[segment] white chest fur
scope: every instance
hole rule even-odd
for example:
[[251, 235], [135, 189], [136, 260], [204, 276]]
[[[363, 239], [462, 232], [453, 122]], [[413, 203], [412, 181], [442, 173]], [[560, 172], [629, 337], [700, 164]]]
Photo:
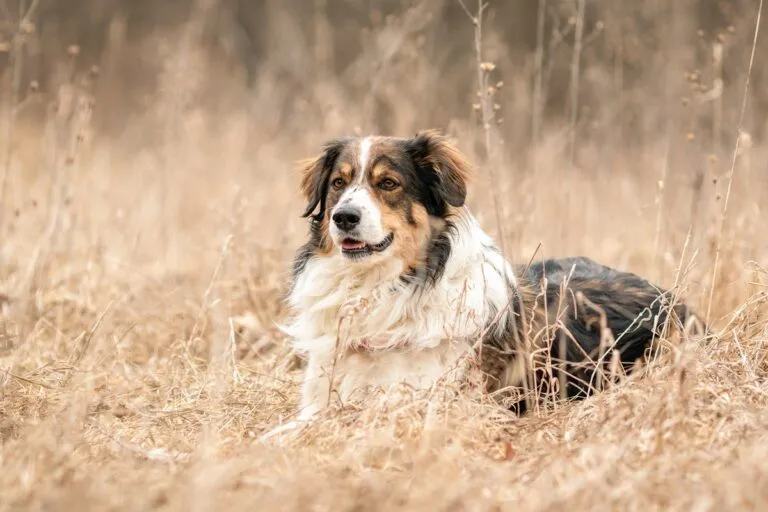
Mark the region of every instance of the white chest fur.
[[297, 279], [290, 298], [291, 305], [296, 313], [291, 324], [283, 329], [293, 338], [295, 348], [309, 356], [302, 394], [302, 417], [306, 419], [325, 406], [331, 396], [345, 401], [371, 387], [387, 389], [403, 382], [417, 389], [428, 388], [444, 377], [461, 378], [464, 369], [456, 365], [482, 334], [490, 317], [507, 306], [509, 289], [504, 280], [505, 271], [509, 280], [514, 279], [511, 270], [491, 241], [467, 211], [457, 219], [456, 229], [451, 241], [451, 252], [443, 276], [432, 286], [415, 288], [400, 281], [404, 268], [400, 260], [383, 258], [364, 265], [350, 265], [342, 255], [311, 259]]

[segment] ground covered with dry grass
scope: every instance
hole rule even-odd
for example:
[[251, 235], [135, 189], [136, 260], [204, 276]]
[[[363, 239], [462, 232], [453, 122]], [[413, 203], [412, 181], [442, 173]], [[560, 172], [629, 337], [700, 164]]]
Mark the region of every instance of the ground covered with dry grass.
[[[294, 162], [315, 154], [324, 140], [346, 133], [381, 131], [375, 101], [391, 105], [387, 131], [401, 135], [432, 126], [422, 91], [446, 87], [445, 76], [475, 75], [472, 52], [443, 73], [425, 60], [433, 35], [427, 14], [440, 2], [424, 1], [417, 12], [379, 22], [373, 41], [343, 75], [295, 78], [302, 68], [291, 15], [271, 4], [270, 32], [284, 37], [254, 83], [245, 88], [194, 49], [195, 19], [151, 48], [162, 65], [147, 108], [106, 124], [122, 124], [118, 134], [98, 132], [110, 114], [126, 108], [111, 59], [137, 48], [107, 50], [100, 71], [73, 72], [78, 47], [61, 52], [61, 80], [38, 100], [25, 99], [23, 114], [2, 117], [13, 144], [3, 143], [0, 237], [0, 510], [659, 510], [766, 510], [768, 497], [768, 273], [766, 148], [757, 103], [739, 126], [746, 60], [734, 57], [722, 102], [702, 103], [713, 76], [682, 77], [674, 113], [652, 92], [658, 77], [652, 72], [632, 90], [611, 89], [624, 77], [590, 66], [585, 52], [582, 74], [647, 112], [647, 118], [621, 121], [604, 113], [617, 105], [608, 95], [584, 124], [542, 123], [535, 141], [522, 144], [516, 137], [529, 130], [530, 118], [521, 114], [533, 83], [516, 52], [506, 52], [489, 29], [490, 55], [507, 84], [494, 97], [507, 121], [494, 130], [490, 152], [468, 101], [444, 106], [451, 120], [441, 125], [478, 166], [468, 205], [513, 260], [581, 254], [674, 288], [713, 325], [708, 338], [662, 340], [660, 353], [634, 377], [582, 403], [555, 403], [518, 418], [483, 400], [449, 390], [392, 401], [332, 408], [318, 422], [273, 444], [260, 441], [258, 436], [294, 415], [303, 365], [278, 329], [290, 259], [306, 233]], [[378, 65], [372, 96], [357, 97], [343, 87], [370, 76], [365, 65]], [[609, 18], [583, 29], [587, 42], [617, 33]], [[746, 17], [734, 33], [751, 35], [754, 18]], [[724, 131], [714, 138], [710, 105]], [[610, 122], [625, 122], [622, 143]]]
[[[10, 297], [4, 307], [4, 327], [16, 334], [3, 350], [1, 485], [4, 509], [108, 510], [185, 509], [334, 510], [447, 509], [492, 510], [607, 509], [762, 509], [768, 503], [766, 346], [768, 327], [755, 317], [760, 296], [726, 314], [723, 329], [710, 341], [695, 340], [673, 347], [641, 376], [592, 399], [517, 418], [490, 405], [465, 398], [434, 404], [420, 398], [389, 406], [331, 410], [321, 423], [285, 439], [282, 445], [266, 445], [256, 437], [294, 411], [300, 371], [277, 331], [251, 317], [248, 330], [238, 329], [227, 310], [243, 299], [243, 310], [270, 318], [281, 281], [261, 277], [280, 274], [279, 266], [265, 264], [251, 280], [244, 259], [216, 275], [216, 256], [195, 272], [179, 273], [164, 264], [128, 268], [110, 263], [106, 255], [59, 257], [41, 289], [28, 297]], [[35, 314], [33, 323], [14, 322]]]
[[[242, 189], [233, 191], [227, 178], [195, 175], [194, 156], [173, 181], [164, 204], [142, 182], [148, 160], [109, 173], [112, 148], [105, 149], [71, 179], [61, 200], [21, 194], [3, 240], [2, 373], [0, 483], [3, 509], [226, 509], [301, 510], [401, 509], [540, 510], [555, 508], [592, 509], [760, 509], [768, 505], [768, 396], [765, 311], [767, 275], [755, 260], [740, 262], [745, 253], [724, 248], [722, 280], [713, 309], [714, 338], [667, 346], [661, 357], [636, 378], [583, 403], [565, 404], [520, 419], [467, 397], [434, 405], [421, 398], [395, 406], [333, 410], [322, 422], [285, 440], [282, 446], [263, 444], [257, 436], [294, 414], [301, 368], [274, 324], [282, 315], [281, 296], [290, 255], [305, 233], [290, 167], [278, 158], [262, 166], [285, 171], [273, 180], [244, 174]], [[654, 272], [644, 239], [630, 231], [624, 244], [586, 228], [582, 233], [589, 248], [555, 246], [558, 252], [584, 252], [609, 263], [629, 261], [628, 267], [642, 273]], [[585, 191], [576, 210], [596, 207], [595, 230], [602, 221], [598, 213], [619, 206], [635, 189], [620, 182], [611, 201]], [[624, 212], [621, 221], [652, 230], [656, 219]], [[683, 280], [705, 280], [712, 267], [696, 262]], [[664, 285], [672, 285], [682, 269], [670, 256]], [[544, 230], [560, 216], [526, 217]], [[189, 150], [221, 155], [218, 141], [205, 149], [187, 142]], [[25, 190], [46, 190], [48, 177], [42, 176]], [[171, 213], [156, 211], [159, 205], [177, 204]], [[683, 293], [697, 298], [695, 286]], [[479, 184], [474, 202], [484, 197]]]

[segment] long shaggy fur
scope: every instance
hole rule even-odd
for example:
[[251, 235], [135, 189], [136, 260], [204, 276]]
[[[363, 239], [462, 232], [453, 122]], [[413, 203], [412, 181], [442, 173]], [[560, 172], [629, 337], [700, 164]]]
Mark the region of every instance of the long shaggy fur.
[[[614, 270], [583, 257], [541, 261], [526, 267], [513, 267], [503, 257], [492, 238], [485, 233], [464, 203], [470, 166], [463, 155], [441, 135], [430, 130], [407, 140], [385, 137], [336, 139], [325, 146], [323, 153], [304, 167], [301, 187], [307, 201], [305, 216], [310, 217], [310, 240], [297, 252], [288, 302], [294, 314], [283, 328], [307, 359], [299, 417], [308, 420], [335, 398], [344, 402], [373, 388], [387, 389], [403, 383], [423, 390], [446, 378], [457, 384], [470, 381], [481, 370], [487, 391], [518, 397], [507, 404], [522, 411], [524, 401], [516, 390], [537, 388], [574, 398], [586, 397], [599, 386], [598, 378], [606, 372], [628, 371], [663, 331], [671, 311], [674, 328], [695, 318], [685, 305], [673, 305], [671, 295], [633, 274]], [[333, 222], [334, 212], [360, 203], [361, 227], [368, 220], [376, 233], [388, 233], [395, 242], [381, 254], [372, 250], [355, 257], [345, 249], [350, 232], [363, 241], [360, 231], [342, 232]], [[365, 241], [374, 248], [379, 239]]]

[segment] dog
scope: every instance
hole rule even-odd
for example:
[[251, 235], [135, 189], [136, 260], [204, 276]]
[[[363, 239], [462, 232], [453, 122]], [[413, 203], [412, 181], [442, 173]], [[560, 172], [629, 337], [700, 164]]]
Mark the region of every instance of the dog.
[[546, 390], [566, 398], [583, 399], [600, 388], [599, 377], [629, 372], [667, 328], [682, 329], [700, 321], [686, 304], [675, 304], [674, 295], [636, 275], [604, 266], [586, 257], [539, 260], [529, 265], [510, 265], [491, 236], [484, 231], [465, 203], [473, 165], [447, 136], [432, 129], [404, 138], [386, 136], [342, 137], [328, 141], [318, 156], [302, 163], [300, 186], [307, 204], [302, 216], [309, 220], [309, 240], [296, 252], [287, 298], [292, 315], [282, 328], [306, 361], [297, 420], [311, 420], [334, 400], [349, 401], [358, 393], [405, 384], [415, 389], [428, 389], [444, 379], [460, 384], [480, 371], [483, 390], [498, 396], [517, 394], [505, 406], [523, 413], [531, 399], [521, 393]]

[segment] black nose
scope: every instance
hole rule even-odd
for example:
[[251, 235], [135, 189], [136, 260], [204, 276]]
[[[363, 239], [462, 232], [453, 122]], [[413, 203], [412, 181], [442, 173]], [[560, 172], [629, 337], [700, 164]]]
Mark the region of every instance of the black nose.
[[350, 231], [360, 222], [360, 211], [354, 207], [346, 206], [341, 208], [333, 214], [332, 219], [338, 228], [343, 231]]

